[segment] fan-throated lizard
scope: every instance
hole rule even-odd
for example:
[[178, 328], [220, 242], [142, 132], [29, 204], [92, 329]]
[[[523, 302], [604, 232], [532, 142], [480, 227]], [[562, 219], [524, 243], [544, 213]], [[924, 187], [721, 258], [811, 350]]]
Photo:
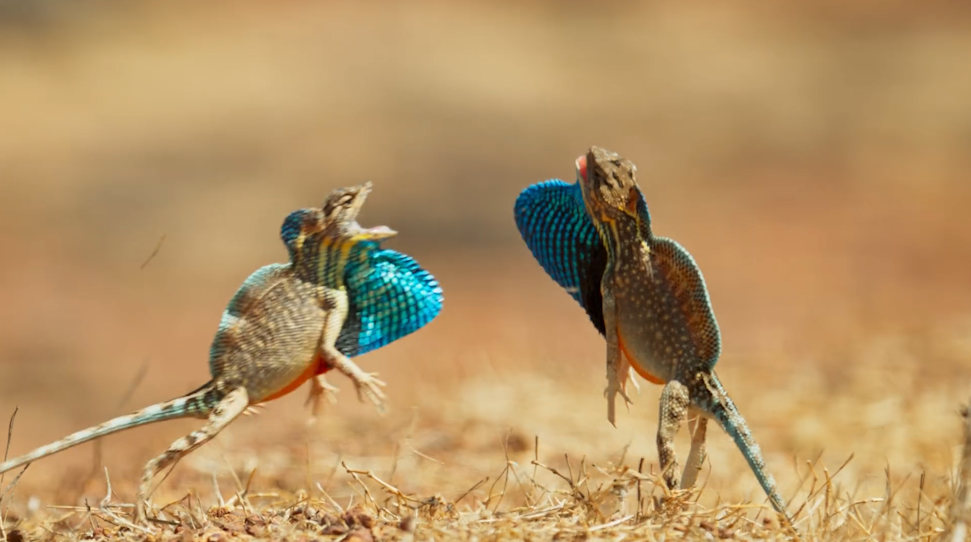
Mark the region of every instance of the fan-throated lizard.
[[233, 297], [224, 312], [210, 350], [211, 381], [191, 393], [94, 426], [1, 464], [1, 473], [99, 437], [146, 424], [186, 417], [208, 419], [205, 426], [174, 442], [164, 453], [148, 462], [143, 471], [135, 514], [136, 523], [144, 523], [151, 483], [156, 474], [210, 440], [247, 409], [285, 395], [310, 380], [314, 416], [324, 391], [333, 389], [322, 380], [325, 372], [334, 368], [352, 379], [360, 399], [363, 393], [380, 408], [383, 404], [382, 382], [360, 368], [349, 358], [370, 351], [415, 331], [434, 319], [442, 308], [443, 294], [435, 278], [408, 256], [379, 247], [379, 242], [397, 234], [388, 227], [361, 228], [356, 219], [371, 190], [371, 183], [334, 190], [321, 207], [296, 210], [285, 219], [280, 232], [289, 254], [289, 263], [268, 265], [251, 274]]
[[[645, 199], [635, 180], [636, 165], [614, 153], [594, 146], [575, 161], [578, 180], [574, 185], [556, 179], [533, 185], [522, 191], [515, 204], [515, 221], [524, 241], [543, 269], [581, 305], [606, 341], [608, 420], [615, 425], [615, 398], [618, 393], [630, 404], [625, 385], [632, 369], [652, 383], [662, 384], [657, 442], [660, 466], [666, 484], [670, 489], [692, 487], [705, 458], [706, 418], [713, 417], [736, 443], [777, 511], [791, 525], [785, 503], [766, 468], [761, 453], [746, 424], [713, 370], [721, 351], [720, 333], [700, 269], [688, 252], [673, 240], [654, 235]], [[691, 447], [680, 482], [673, 439], [686, 420], [692, 435]]]

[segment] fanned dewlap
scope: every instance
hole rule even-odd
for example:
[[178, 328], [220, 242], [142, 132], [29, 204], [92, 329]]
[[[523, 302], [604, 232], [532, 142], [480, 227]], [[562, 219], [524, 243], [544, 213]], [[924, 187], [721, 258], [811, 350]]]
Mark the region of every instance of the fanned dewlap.
[[531, 253], [553, 280], [567, 291], [585, 310], [598, 331], [603, 335], [604, 329], [600, 283], [606, 267], [607, 257], [606, 251], [592, 222], [586, 212], [579, 183], [569, 184], [560, 180], [555, 179], [529, 186], [518, 196], [515, 206], [515, 220], [520, 233]]
[[410, 257], [392, 250], [375, 248], [375, 243], [360, 243], [352, 252], [344, 272], [349, 304], [349, 311], [336, 344], [337, 349], [350, 358], [379, 348], [416, 331], [434, 319], [440, 313], [443, 303], [443, 292], [435, 278]]

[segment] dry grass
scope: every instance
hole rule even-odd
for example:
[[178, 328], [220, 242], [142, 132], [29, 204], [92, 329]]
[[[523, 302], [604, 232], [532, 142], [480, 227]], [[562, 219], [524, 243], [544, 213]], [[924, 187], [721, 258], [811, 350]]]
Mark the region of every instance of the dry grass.
[[[590, 436], [597, 401], [557, 388], [537, 377], [513, 388], [475, 384], [457, 394], [474, 403], [479, 394], [506, 395], [530, 422], [546, 427], [547, 438], [526, 434], [521, 426], [503, 427], [487, 409], [460, 407], [439, 420], [393, 415], [362, 427], [359, 420], [340, 419], [297, 439], [258, 446], [233, 430], [179, 465], [155, 499], [160, 508], [151, 536], [161, 540], [272, 540], [371, 539], [392, 540], [522, 539], [541, 540], [687, 537], [691, 539], [773, 539], [786, 537], [729, 441], [720, 433], [711, 435], [711, 462], [695, 491], [669, 493], [660, 482], [649, 437], [629, 446], [569, 445], [571, 432]], [[845, 458], [822, 452], [790, 462], [779, 459], [778, 440], [762, 427], [755, 427], [791, 505], [803, 540], [923, 540], [938, 536], [946, 525], [954, 481], [946, 463], [909, 468], [905, 465], [874, 463], [881, 451], [873, 449], [875, 439], [843, 437], [855, 451]], [[24, 490], [8, 511], [7, 528], [11, 540], [142, 539], [148, 534], [127, 524], [132, 483], [114, 482], [127, 490], [113, 493], [106, 469], [107, 496], [86, 495], [79, 506], [49, 506], [35, 512], [24, 512]], [[575, 415], [580, 426], [542, 415], [539, 411], [563, 412], [567, 403], [588, 412]], [[343, 446], [321, 446], [320, 439], [346, 440]], [[955, 444], [939, 442], [941, 453]], [[73, 486], [70, 473], [61, 483]]]
[[929, 540], [945, 530], [958, 475], [962, 406], [971, 385], [971, 224], [966, 207], [971, 198], [971, 73], [965, 68], [971, 40], [971, 10], [957, 2], [807, 2], [775, 5], [612, 4], [593, 14], [583, 2], [457, 4], [432, 0], [374, 6], [351, 2], [211, 5], [153, 2], [76, 7], [71, 1], [0, 2], [0, 413], [18, 412], [9, 453], [16, 455], [102, 419], [191, 390], [208, 377], [204, 357], [223, 306], [249, 271], [285, 256], [275, 233], [287, 211], [316, 202], [334, 186], [371, 179], [376, 187], [361, 222], [388, 224], [402, 233], [392, 246], [412, 254], [441, 280], [447, 296], [443, 314], [423, 331], [358, 360], [389, 383], [389, 414], [380, 417], [345, 387], [340, 402], [311, 430], [304, 427], [303, 391], [271, 404], [261, 416], [243, 419], [179, 464], [154, 493], [163, 518], [153, 536], [123, 526], [142, 464], [196, 424], [187, 420], [138, 429], [35, 463], [2, 498], [3, 526], [9, 540], [144, 539], [470, 540], [783, 538], [744, 459], [721, 430], [709, 430], [709, 463], [695, 493], [668, 495], [655, 483], [657, 388], [646, 383], [615, 429], [605, 421], [601, 341], [574, 303], [548, 280], [520, 243], [511, 218], [511, 203], [522, 186], [553, 176], [572, 176], [572, 159], [593, 143], [621, 152], [637, 162], [657, 231], [686, 245], [704, 270], [726, 344], [718, 372], [752, 429], [806, 540]]
[[[547, 540], [688, 537], [693, 540], [786, 538], [742, 459], [728, 438], [719, 431], [710, 432], [710, 460], [696, 491], [670, 494], [659, 484], [653, 438], [656, 392], [645, 390], [617, 431], [605, 423], [597, 386], [577, 386], [522, 372], [510, 383], [471, 381], [456, 390], [416, 402], [414, 410], [375, 418], [365, 406], [352, 405], [358, 413], [324, 418], [321, 426], [309, 431], [272, 408], [255, 421], [239, 421], [220, 438], [183, 461], [155, 494], [161, 520], [154, 525], [156, 539], [196, 540], [247, 539], [383, 539], [452, 540], [476, 538]], [[782, 388], [772, 392], [788, 400], [774, 404], [756, 395], [759, 386], [734, 369], [727, 377], [789, 501], [803, 540], [923, 540], [938, 536], [945, 528], [955, 484], [953, 469], [960, 424], [956, 405], [940, 398], [943, 382], [921, 392], [910, 384], [900, 398], [875, 396], [852, 377], [836, 402], [827, 400], [805, 370], [784, 377]], [[143, 539], [145, 533], [125, 527], [140, 455], [130, 455], [106, 486], [107, 469], [91, 481], [89, 467], [63, 470], [58, 481], [25, 481], [8, 505], [7, 530], [37, 540]], [[782, 450], [801, 447], [793, 438], [812, 438], [806, 427], [827, 422], [821, 442], [832, 448], [789, 458]], [[267, 435], [268, 425], [283, 422], [289, 427], [283, 435]], [[867, 373], [881, 358], [859, 358]], [[75, 506], [53, 506], [73, 493]], [[37, 463], [31, 470], [51, 472], [48, 463]], [[55, 488], [60, 498], [37, 499]]]

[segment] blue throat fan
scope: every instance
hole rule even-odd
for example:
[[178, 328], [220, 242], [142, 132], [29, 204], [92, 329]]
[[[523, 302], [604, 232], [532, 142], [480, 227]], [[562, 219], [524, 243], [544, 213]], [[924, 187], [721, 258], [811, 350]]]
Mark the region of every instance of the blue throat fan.
[[607, 254], [593, 223], [586, 212], [579, 182], [571, 184], [555, 179], [529, 186], [519, 194], [515, 204], [515, 221], [521, 235], [534, 257], [555, 282], [565, 289], [584, 309], [599, 332], [604, 335], [604, 321], [600, 283], [606, 268]]
[[381, 249], [375, 242], [361, 242], [352, 249], [344, 274], [349, 303], [348, 314], [335, 346], [348, 357], [354, 357], [379, 348], [418, 330], [435, 318], [441, 311], [443, 304], [443, 291], [434, 277], [409, 256], [387, 249]]

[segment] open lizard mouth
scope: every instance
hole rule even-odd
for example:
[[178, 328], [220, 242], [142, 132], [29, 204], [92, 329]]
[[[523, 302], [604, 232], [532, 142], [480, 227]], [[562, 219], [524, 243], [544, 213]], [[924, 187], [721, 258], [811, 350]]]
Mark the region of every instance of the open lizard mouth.
[[377, 226], [369, 228], [362, 228], [356, 225], [356, 230], [351, 237], [356, 241], [378, 241], [390, 238], [396, 236], [398, 232], [386, 226]]
[[597, 203], [596, 198], [590, 199], [587, 192], [592, 189], [589, 185], [588, 174], [588, 163], [586, 155], [581, 155], [576, 159], [575, 163], [578, 179], [582, 186], [583, 200], [588, 213], [593, 218], [599, 218], [601, 221], [607, 218], [602, 206]]
[[576, 165], [577, 173], [582, 182], [588, 182], [587, 175], [587, 160], [586, 155], [582, 155], [576, 159]]

